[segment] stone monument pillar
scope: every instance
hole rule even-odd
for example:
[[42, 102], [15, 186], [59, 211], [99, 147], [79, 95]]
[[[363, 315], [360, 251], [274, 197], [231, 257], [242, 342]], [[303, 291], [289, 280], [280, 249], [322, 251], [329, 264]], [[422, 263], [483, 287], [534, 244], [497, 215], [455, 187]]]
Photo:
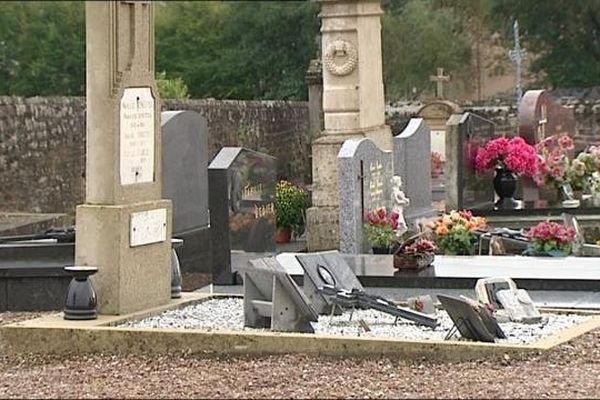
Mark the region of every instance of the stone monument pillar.
[[154, 5], [148, 1], [86, 2], [87, 131], [86, 168], [86, 203], [76, 208], [76, 265], [97, 266], [100, 270], [93, 281], [98, 295], [98, 309], [101, 314], [123, 314], [168, 303], [170, 296], [171, 217], [172, 209], [170, 200], [161, 199], [161, 165], [160, 102], [154, 78]]
[[312, 59], [306, 72], [305, 77], [305, 81], [307, 85], [308, 91], [309, 123], [310, 138], [317, 138], [323, 129], [323, 109], [322, 105], [323, 95], [322, 70], [321, 59]]
[[392, 150], [392, 136], [389, 127], [385, 125], [381, 41], [381, 25], [380, 18], [383, 13], [379, 0], [318, 0], [321, 5], [321, 27], [323, 78], [323, 95], [324, 129], [319, 138], [313, 141], [312, 147], [313, 205], [307, 212], [307, 238], [309, 251], [336, 249], [339, 245], [339, 201], [337, 155], [344, 141], [354, 137], [367, 137], [372, 139], [381, 150]]

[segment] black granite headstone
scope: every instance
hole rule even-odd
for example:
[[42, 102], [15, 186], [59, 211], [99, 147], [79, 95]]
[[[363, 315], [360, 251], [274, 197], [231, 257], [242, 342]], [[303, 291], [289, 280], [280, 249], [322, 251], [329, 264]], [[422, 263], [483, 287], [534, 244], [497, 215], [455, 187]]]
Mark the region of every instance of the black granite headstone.
[[236, 250], [252, 253], [275, 253], [275, 210], [274, 206], [276, 183], [276, 159], [269, 155], [242, 148], [224, 147], [211, 162], [208, 170], [209, 186], [209, 200], [213, 265], [213, 284], [234, 284], [234, 277], [231, 270], [231, 251]]
[[462, 152], [462, 157], [459, 156], [458, 180], [459, 188], [459, 209], [488, 208], [493, 208], [494, 198], [494, 192], [492, 184], [493, 173], [477, 174], [475, 167], [475, 158], [479, 148], [485, 146], [486, 142], [494, 138], [495, 127], [494, 123], [475, 114], [471, 113], [464, 113], [458, 126], [459, 140], [459, 148]]

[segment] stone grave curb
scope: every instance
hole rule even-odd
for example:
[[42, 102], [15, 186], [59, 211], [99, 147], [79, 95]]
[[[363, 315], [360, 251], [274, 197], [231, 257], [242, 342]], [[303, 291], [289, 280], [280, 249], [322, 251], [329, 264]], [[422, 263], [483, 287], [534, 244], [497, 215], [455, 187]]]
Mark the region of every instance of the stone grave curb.
[[409, 358], [421, 358], [448, 361], [463, 361], [492, 356], [544, 352], [600, 327], [600, 313], [595, 312], [585, 313], [594, 315], [591, 319], [529, 345], [518, 345], [452, 341], [424, 341], [358, 337], [350, 338], [298, 333], [207, 331], [192, 329], [166, 329], [118, 328], [113, 326], [127, 321], [139, 319], [168, 310], [218, 297], [237, 297], [230, 295], [221, 295], [194, 293], [183, 293], [182, 299], [172, 301], [167, 305], [121, 316], [101, 316], [95, 321], [67, 321], [62, 318], [62, 313], [7, 325], [0, 328], [0, 348], [7, 354], [27, 353], [62, 354], [97, 353], [144, 353], [156, 354], [175, 353], [198, 354], [238, 354], [253, 355], [298, 353], [339, 357], [395, 356]]

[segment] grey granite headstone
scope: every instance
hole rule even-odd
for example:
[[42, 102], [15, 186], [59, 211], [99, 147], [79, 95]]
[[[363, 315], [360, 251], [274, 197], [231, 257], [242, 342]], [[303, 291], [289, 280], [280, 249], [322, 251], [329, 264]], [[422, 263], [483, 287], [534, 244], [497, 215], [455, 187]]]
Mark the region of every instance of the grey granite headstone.
[[495, 137], [495, 127], [494, 123], [473, 113], [468, 112], [463, 114], [454, 114], [448, 121], [448, 132], [446, 136], [446, 163], [445, 168], [446, 210], [459, 209], [494, 209], [493, 173], [477, 174], [475, 167], [475, 157], [479, 148], [485, 146], [486, 142]]
[[392, 174], [392, 153], [378, 148], [373, 141], [367, 138], [354, 138], [344, 142], [338, 154], [340, 210], [340, 251], [346, 253], [364, 253], [370, 247], [363, 236], [363, 227], [365, 214], [369, 211], [380, 207], [384, 207], [389, 210], [391, 206], [391, 195], [390, 190]]
[[275, 211], [274, 207], [276, 184], [276, 157], [239, 147], [224, 147], [215, 157], [208, 168], [209, 188], [209, 200], [213, 262], [213, 282], [219, 284], [234, 284], [234, 277], [231, 270], [231, 251], [236, 250], [247, 253], [274, 254], [275, 250]]
[[303, 332], [314, 333], [310, 321], [318, 321], [318, 315], [312, 307], [309, 300], [292, 279], [277, 262], [274, 258], [262, 258], [249, 261], [246, 267], [239, 268], [244, 272], [244, 326], [259, 328], [269, 328], [274, 331]]
[[178, 249], [178, 254], [183, 271], [206, 272], [211, 272], [210, 236], [208, 206], [208, 154], [207, 125], [206, 119], [193, 111], [167, 111], [161, 113], [163, 183], [162, 188], [163, 197], [173, 201], [173, 236], [184, 240], [184, 246]]
[[403, 212], [408, 223], [418, 218], [435, 216], [436, 212], [432, 205], [431, 172], [431, 134], [430, 129], [422, 118], [412, 118], [403, 132], [394, 138], [394, 175], [401, 176], [405, 195], [410, 199], [410, 203]]
[[363, 290], [362, 286], [355, 274], [337, 251], [323, 252], [295, 256], [303, 268], [305, 274], [304, 283], [304, 292], [312, 303], [314, 309], [320, 314], [325, 314], [330, 312], [332, 304], [328, 298], [319, 293], [319, 289], [328, 284], [340, 289], [351, 291], [353, 289]]

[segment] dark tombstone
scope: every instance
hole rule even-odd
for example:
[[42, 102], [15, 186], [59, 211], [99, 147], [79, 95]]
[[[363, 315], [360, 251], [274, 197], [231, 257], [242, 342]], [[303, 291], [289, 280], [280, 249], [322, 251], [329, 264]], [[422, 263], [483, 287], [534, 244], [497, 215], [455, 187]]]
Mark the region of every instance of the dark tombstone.
[[473, 113], [466, 113], [453, 115], [448, 122], [449, 131], [446, 136], [446, 163], [445, 167], [446, 191], [446, 209], [492, 209], [494, 205], [494, 190], [492, 185], [493, 173], [477, 174], [475, 167], [475, 158], [479, 148], [485, 146], [486, 142], [495, 137], [495, 127], [494, 123]]
[[305, 273], [304, 286], [304, 292], [312, 303], [314, 309], [320, 314], [325, 314], [331, 312], [332, 303], [329, 297], [323, 295], [319, 290], [325, 285], [335, 286], [337, 288], [349, 291], [356, 289], [363, 290], [361, 283], [337, 250], [329, 252], [325, 252], [297, 255], [296, 258], [301, 265]]
[[237, 250], [249, 253], [275, 253], [275, 211], [274, 207], [276, 184], [276, 158], [268, 155], [243, 148], [224, 147], [215, 157], [208, 168], [210, 217], [213, 263], [213, 284], [233, 284], [235, 280], [231, 267], [231, 250]]
[[172, 199], [173, 205], [173, 236], [184, 240], [185, 245], [177, 250], [183, 272], [198, 272], [211, 273], [210, 235], [208, 209], [208, 160], [207, 123], [205, 118], [192, 111], [169, 111], [161, 113], [162, 124], [162, 166], [163, 182], [162, 189], [164, 198]]
[[309, 300], [292, 279], [277, 262], [274, 258], [260, 258], [254, 260], [250, 260], [247, 266], [240, 268], [244, 273], [244, 326], [256, 328], [266, 328], [276, 331], [315, 333], [310, 322], [318, 320], [318, 315], [312, 307]]
[[[518, 116], [518, 121], [519, 127], [518, 132], [529, 144], [534, 145], [549, 137], [561, 135], [567, 135], [574, 138], [576, 131], [576, 124], [573, 109], [563, 106], [557, 102], [544, 90], [530, 90], [525, 93], [519, 105]], [[523, 200], [541, 207], [549, 203], [532, 179], [526, 178], [522, 178], [523, 190]]]
[[462, 298], [438, 294], [437, 298], [452, 320], [454, 324], [454, 326], [445, 338], [450, 338], [454, 330], [458, 330], [463, 337], [472, 340], [486, 342], [495, 342], [495, 338], [505, 338], [505, 335], [490, 312], [484, 307]]
[[363, 235], [363, 227], [365, 215], [368, 211], [383, 207], [390, 211], [391, 204], [392, 152], [380, 150], [370, 138], [354, 138], [345, 141], [338, 154], [340, 213], [340, 251], [354, 254], [367, 252], [370, 247]]
[[550, 136], [566, 134], [573, 137], [576, 131], [576, 124], [573, 109], [562, 105], [554, 100], [545, 90], [529, 90], [524, 95], [519, 105], [518, 113], [519, 133], [528, 143], [533, 145], [540, 142]]

